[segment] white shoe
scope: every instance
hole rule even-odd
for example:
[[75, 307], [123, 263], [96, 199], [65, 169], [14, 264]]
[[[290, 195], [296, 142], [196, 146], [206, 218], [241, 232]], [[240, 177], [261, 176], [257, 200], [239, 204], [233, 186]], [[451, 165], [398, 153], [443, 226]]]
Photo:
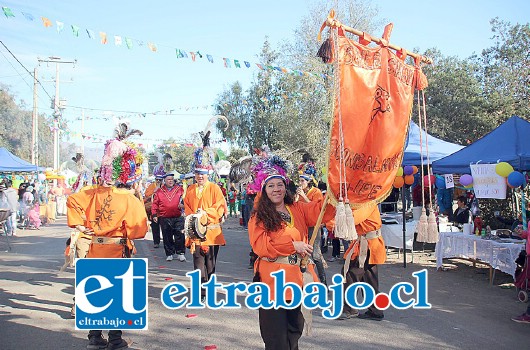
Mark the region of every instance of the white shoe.
[[166, 257], [166, 261], [172, 261], [173, 260], [173, 256], [171, 255], [170, 255]]
[[178, 254], [178, 258], [180, 262], [186, 262], [187, 260], [185, 256], [185, 254]]

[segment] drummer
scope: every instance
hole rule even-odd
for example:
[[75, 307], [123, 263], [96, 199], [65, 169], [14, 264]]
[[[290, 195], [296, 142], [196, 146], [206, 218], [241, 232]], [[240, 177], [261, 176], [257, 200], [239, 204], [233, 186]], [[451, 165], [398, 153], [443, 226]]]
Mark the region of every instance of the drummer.
[[[193, 256], [194, 269], [199, 269], [201, 272], [201, 282], [204, 283], [208, 281], [211, 275], [215, 273], [216, 261], [220, 245], [225, 245], [225, 241], [220, 224], [222, 218], [225, 213], [225, 199], [221, 190], [218, 185], [209, 181], [208, 174], [214, 169], [205, 155], [208, 154], [200, 149], [196, 153], [194, 164], [195, 184], [190, 185], [187, 189], [184, 200], [185, 212], [186, 216], [200, 212], [207, 216], [207, 227], [205, 241], [188, 237], [186, 239], [186, 246], [190, 248], [190, 251]], [[206, 292], [204, 288], [201, 293], [202, 301], [206, 299]]]

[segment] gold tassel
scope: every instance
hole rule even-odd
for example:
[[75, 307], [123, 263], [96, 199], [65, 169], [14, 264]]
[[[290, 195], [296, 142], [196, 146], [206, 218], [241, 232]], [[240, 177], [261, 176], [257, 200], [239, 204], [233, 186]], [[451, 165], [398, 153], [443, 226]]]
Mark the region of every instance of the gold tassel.
[[422, 208], [422, 213], [419, 220], [417, 231], [418, 231], [417, 240], [419, 242], [427, 242], [428, 238], [428, 219], [427, 217], [425, 208]]
[[347, 224], [348, 232], [347, 240], [352, 241], [350, 240], [355, 240], [359, 237], [356, 231], [354, 218], [353, 213], [353, 212], [349, 203], [345, 203], [345, 212]]
[[428, 218], [428, 230], [427, 243], [437, 243], [438, 241], [438, 225], [436, 219], [436, 217], [433, 210], [431, 208], [430, 213], [430, 214]]
[[346, 215], [346, 211], [345, 206], [343, 201], [339, 201], [337, 204], [336, 208], [335, 225], [334, 231], [335, 233], [335, 237], [343, 239], [347, 239], [348, 237], [348, 225]]
[[[302, 304], [301, 311], [304, 318], [304, 327], [306, 335], [311, 335], [312, 325], [312, 311], [313, 310], [305, 308]], [[314, 282], [312, 274], [307, 270], [303, 273], [303, 286]]]

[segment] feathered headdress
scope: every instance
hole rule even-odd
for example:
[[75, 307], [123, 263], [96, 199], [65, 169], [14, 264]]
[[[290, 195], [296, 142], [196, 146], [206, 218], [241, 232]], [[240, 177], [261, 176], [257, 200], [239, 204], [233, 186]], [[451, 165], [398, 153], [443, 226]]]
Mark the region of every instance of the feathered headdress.
[[201, 139], [202, 147], [197, 148], [194, 153], [194, 158], [191, 169], [192, 172], [203, 174], [208, 174], [214, 170], [214, 166], [215, 158], [212, 150], [210, 146], [210, 137], [214, 123], [220, 120], [224, 120], [226, 124], [225, 130], [227, 129], [229, 124], [227, 118], [221, 115], [218, 115], [210, 119], [204, 131], [198, 132]]
[[266, 183], [271, 179], [276, 178], [280, 178], [284, 180], [287, 185], [289, 182], [287, 175], [291, 166], [289, 162], [276, 155], [265, 153], [265, 157], [264, 155], [253, 157], [253, 163], [251, 167], [251, 170], [253, 181], [248, 185], [247, 190], [248, 193], [257, 193], [261, 191]]
[[132, 184], [141, 178], [141, 170], [140, 165], [143, 163], [144, 157], [135, 144], [129, 141], [124, 141], [129, 137], [133, 135], [143, 135], [142, 131], [135, 129], [130, 129], [128, 123], [124, 122], [119, 122], [115, 129], [115, 138], [108, 140], [105, 145], [105, 149], [100, 172], [102, 179], [107, 183], [111, 183], [118, 182], [124, 184]]

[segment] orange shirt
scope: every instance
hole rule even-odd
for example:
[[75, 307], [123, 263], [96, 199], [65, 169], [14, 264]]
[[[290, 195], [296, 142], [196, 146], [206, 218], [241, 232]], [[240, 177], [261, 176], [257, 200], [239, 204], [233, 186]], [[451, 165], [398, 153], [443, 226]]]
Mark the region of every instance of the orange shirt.
[[306, 195], [311, 202], [319, 200], [319, 201], [323, 201], [324, 200], [324, 196], [319, 188], [315, 187], [312, 187], [306, 194]]
[[[355, 225], [358, 235], [363, 235], [368, 232], [377, 230], [381, 227], [382, 223], [378, 207], [377, 205], [373, 205], [354, 210], [354, 218], [356, 225]], [[370, 253], [369, 264], [383, 264], [386, 260], [386, 251], [384, 241], [381, 235], [376, 238], [368, 240], [368, 248]], [[346, 255], [351, 249], [355, 249], [352, 256], [351, 260], [354, 260], [359, 253], [359, 245], [350, 244], [349, 249], [343, 254]]]
[[157, 185], [156, 181], [154, 182], [152, 182], [146, 189], [144, 195], [144, 196], [146, 202], [154, 194], [156, 187], [157, 189]]
[[220, 225], [221, 219], [225, 210], [225, 199], [219, 186], [208, 181], [205, 184], [202, 192], [200, 192], [197, 184], [190, 185], [187, 189], [184, 199], [185, 213], [187, 215], [194, 214], [200, 208], [206, 212], [208, 217], [208, 226], [215, 226], [213, 227], [207, 227], [206, 241], [202, 242], [196, 240], [195, 245], [225, 245], [226, 243]]
[[[93, 230], [95, 236], [110, 237], [125, 237], [129, 239], [136, 239], [143, 238], [148, 231], [147, 218], [143, 203], [127, 190], [95, 185], [93, 186], [87, 186], [77, 193], [70, 195], [67, 200], [67, 214], [68, 226], [73, 227], [78, 225], [82, 225]], [[122, 247], [118, 244], [92, 244], [87, 257], [121, 257]]]
[[[321, 200], [316, 202], [305, 203], [297, 202], [287, 207], [291, 214], [291, 222], [283, 224], [280, 230], [271, 233], [267, 232], [262, 223], [258, 223], [255, 215], [252, 216], [248, 224], [249, 238], [254, 253], [260, 257], [264, 257], [272, 259], [282, 256], [288, 256], [295, 253], [293, 242], [298, 241], [308, 242], [307, 232], [308, 228], [315, 225], [319, 215], [322, 204]], [[269, 286], [271, 293], [270, 298], [273, 299], [274, 293], [274, 280], [271, 273], [281, 270], [285, 270], [285, 281], [295, 283], [301, 287], [303, 286], [303, 276], [300, 270], [299, 259], [295, 265], [283, 264], [260, 259], [256, 259], [255, 270], [259, 271], [261, 277], [261, 281]], [[324, 218], [325, 222], [335, 215], [334, 207], [328, 204]], [[315, 273], [313, 263], [307, 266], [309, 271], [313, 276], [313, 280], [318, 282], [318, 278]], [[286, 290], [286, 300], [292, 299], [292, 294], [290, 290]]]

